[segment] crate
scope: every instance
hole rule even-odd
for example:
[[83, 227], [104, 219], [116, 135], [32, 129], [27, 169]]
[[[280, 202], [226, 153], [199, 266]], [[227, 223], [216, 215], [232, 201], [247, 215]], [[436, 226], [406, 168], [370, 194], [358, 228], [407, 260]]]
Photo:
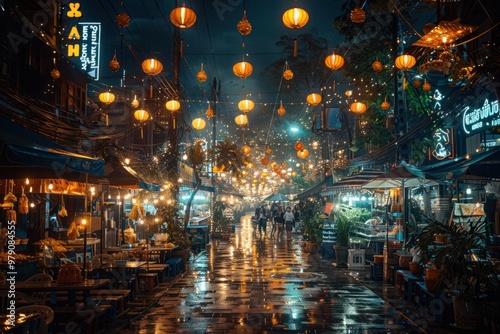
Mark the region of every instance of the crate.
[[173, 257], [169, 259], [165, 263], [169, 265], [169, 276], [173, 277], [177, 275], [181, 272], [182, 266], [182, 259], [179, 257]]

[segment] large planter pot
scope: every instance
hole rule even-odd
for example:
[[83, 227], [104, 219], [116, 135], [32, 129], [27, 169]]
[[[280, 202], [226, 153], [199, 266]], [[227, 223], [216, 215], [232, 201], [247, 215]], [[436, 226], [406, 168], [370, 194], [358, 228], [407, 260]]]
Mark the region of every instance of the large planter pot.
[[305, 251], [308, 253], [314, 254], [318, 252], [319, 250], [319, 244], [315, 242], [307, 241], [305, 243]]
[[441, 271], [440, 269], [432, 268], [426, 268], [426, 272], [425, 270], [426, 275], [425, 275], [427, 279], [432, 280], [437, 280], [439, 275]]
[[424, 280], [425, 282], [426, 287], [429, 293], [436, 294], [440, 292], [441, 290], [441, 283], [437, 281], [438, 280], [425, 278]]
[[348, 246], [333, 245], [335, 246], [333, 246], [335, 252], [336, 260], [337, 267], [341, 268], [345, 268], [347, 267], [348, 259]]
[[412, 258], [412, 256], [410, 255], [400, 255], [399, 258], [399, 267], [404, 268], [409, 268], [409, 263], [411, 262]]
[[415, 275], [421, 275], [422, 273], [422, 269], [419, 263], [410, 261], [408, 265], [409, 265], [409, 269], [412, 274]]
[[453, 300], [454, 322], [453, 327], [470, 330], [477, 329], [481, 318], [480, 313], [481, 307], [478, 300], [470, 299], [465, 300], [458, 296], [452, 296]]

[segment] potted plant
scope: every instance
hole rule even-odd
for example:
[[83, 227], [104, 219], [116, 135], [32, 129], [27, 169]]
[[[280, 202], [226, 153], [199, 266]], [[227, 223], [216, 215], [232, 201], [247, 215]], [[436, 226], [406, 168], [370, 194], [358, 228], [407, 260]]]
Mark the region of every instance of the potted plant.
[[316, 253], [319, 249], [319, 245], [322, 240], [322, 232], [323, 224], [325, 217], [323, 213], [323, 209], [322, 205], [320, 201], [312, 200], [313, 201], [300, 202], [299, 206], [303, 223], [305, 243], [305, 248], [306, 252], [312, 253]]
[[336, 235], [336, 241], [334, 245], [334, 248], [336, 256], [337, 266], [346, 267], [348, 259], [348, 251], [350, 240], [350, 233], [351, 227], [354, 222], [363, 222], [370, 218], [371, 216], [370, 212], [365, 209], [355, 208], [341, 204], [336, 206], [332, 213], [334, 216]]
[[162, 219], [160, 220], [166, 223], [166, 228], [162, 228], [162, 232], [168, 233], [168, 241], [177, 247], [172, 252], [172, 257], [177, 256], [182, 259], [182, 270], [186, 270], [186, 265], [190, 257], [191, 243], [187, 230], [183, 228], [183, 222], [177, 212], [177, 208], [173, 205], [165, 204], [158, 207], [157, 215]]
[[[490, 291], [498, 291], [499, 283], [495, 268], [490, 260], [486, 246], [486, 231], [487, 223], [485, 217], [471, 219], [464, 223], [430, 221], [426, 227], [419, 235], [414, 244], [420, 249], [421, 261], [425, 263], [430, 263], [438, 274], [435, 281], [426, 277], [426, 283], [436, 288], [445, 289], [453, 295], [455, 326], [463, 328], [474, 328], [478, 325], [480, 300], [483, 293]], [[446, 235], [446, 242], [435, 241], [435, 235]], [[461, 310], [468, 310], [460, 314]]]

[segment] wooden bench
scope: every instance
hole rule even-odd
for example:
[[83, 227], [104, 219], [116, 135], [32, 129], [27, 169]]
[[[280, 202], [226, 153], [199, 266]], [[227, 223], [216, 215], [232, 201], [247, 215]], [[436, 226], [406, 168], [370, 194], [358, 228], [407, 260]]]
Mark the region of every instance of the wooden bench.
[[100, 302], [104, 304], [113, 304], [113, 307], [116, 303], [116, 318], [121, 316], [130, 310], [129, 302], [130, 300], [130, 296], [131, 290], [91, 290], [91, 299]]
[[73, 333], [71, 332], [77, 333], [94, 334], [105, 333], [106, 329], [106, 314], [112, 306], [106, 305], [91, 306], [93, 307], [83, 306], [79, 306], [69, 307], [65, 306], [61, 307], [51, 307], [54, 312], [54, 333]]
[[169, 265], [167, 264], [155, 263], [151, 263], [146, 266], [147, 269], [143, 270], [142, 272], [158, 273], [158, 277], [159, 283], [163, 283], [168, 275]]

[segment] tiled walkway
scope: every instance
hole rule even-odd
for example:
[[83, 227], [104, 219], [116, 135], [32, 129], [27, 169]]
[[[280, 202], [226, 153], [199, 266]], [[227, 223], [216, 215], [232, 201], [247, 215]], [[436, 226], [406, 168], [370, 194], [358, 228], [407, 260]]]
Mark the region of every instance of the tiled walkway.
[[169, 287], [156, 293], [157, 302], [131, 323], [122, 333], [269, 333], [426, 333], [441, 333], [439, 329], [431, 329], [426, 321], [416, 314], [407, 303], [401, 301], [396, 291], [386, 284], [366, 281], [367, 271], [363, 270], [355, 272], [344, 269], [337, 269], [331, 260], [322, 260], [319, 254], [312, 255], [304, 252], [300, 235], [293, 235], [293, 241], [277, 241], [254, 234], [249, 217], [240, 223], [229, 241], [213, 240], [206, 250], [191, 259], [189, 270], [172, 282]]

